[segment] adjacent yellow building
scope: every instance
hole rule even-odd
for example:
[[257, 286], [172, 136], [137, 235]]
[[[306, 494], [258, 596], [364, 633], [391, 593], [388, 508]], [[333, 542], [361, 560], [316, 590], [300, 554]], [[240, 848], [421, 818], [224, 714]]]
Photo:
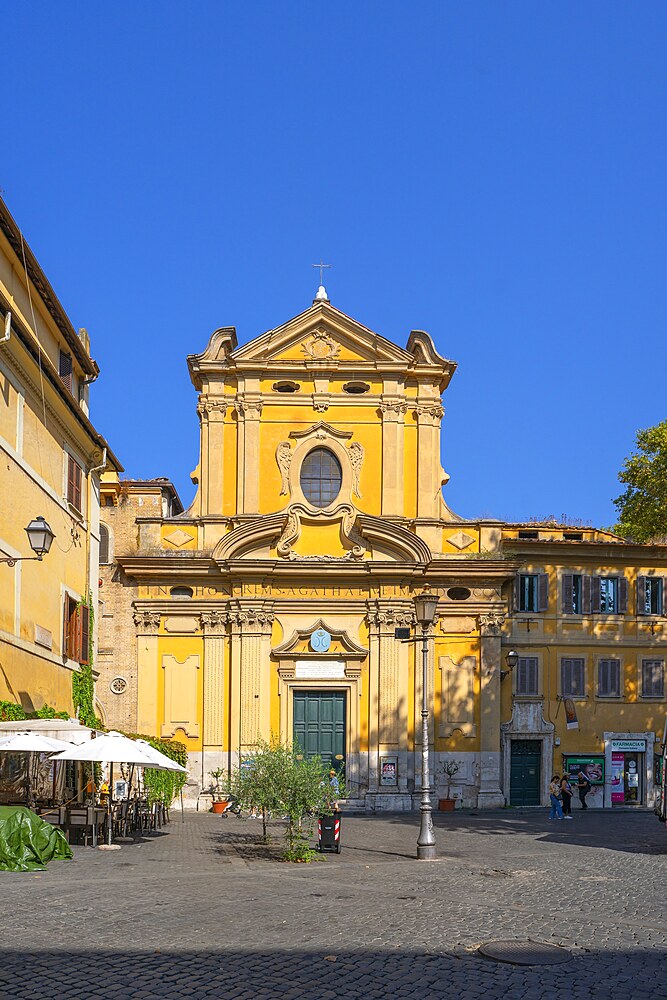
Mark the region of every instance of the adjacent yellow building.
[[442, 490], [448, 479], [440, 461], [441, 398], [457, 366], [437, 353], [427, 332], [412, 330], [403, 349], [333, 307], [322, 287], [310, 309], [239, 348], [234, 327], [216, 330], [203, 353], [188, 356], [201, 430], [195, 500], [185, 512], [169, 480], [121, 482], [113, 472], [103, 475], [101, 596], [98, 698], [109, 724], [184, 741], [191, 755], [191, 800], [211, 785], [210, 772], [252, 756], [258, 737], [296, 739], [307, 753], [318, 752], [343, 771], [353, 799], [371, 809], [410, 809], [419, 784], [421, 675], [412, 644], [396, 641], [395, 628], [414, 625], [413, 596], [427, 584], [441, 596], [430, 656], [429, 698], [436, 797], [448, 794], [445, 760], [459, 763], [450, 791], [465, 806], [543, 803], [553, 769], [586, 767], [594, 782], [590, 804], [632, 801], [650, 805], [653, 793], [653, 749], [665, 720], [663, 599], [666, 547], [628, 545], [609, 533], [553, 525], [513, 525], [460, 518], [447, 507]]
[[[91, 358], [86, 330], [75, 331], [13, 218], [0, 198], [0, 715], [18, 703], [27, 714], [47, 706], [74, 714], [72, 678], [95, 652], [95, 622], [88, 609], [97, 607], [99, 528], [99, 476], [104, 469], [117, 475], [122, 469], [103, 437], [95, 430], [88, 417], [89, 388], [100, 372]], [[56, 537], [41, 561], [34, 559], [24, 528], [37, 516], [43, 516]]]

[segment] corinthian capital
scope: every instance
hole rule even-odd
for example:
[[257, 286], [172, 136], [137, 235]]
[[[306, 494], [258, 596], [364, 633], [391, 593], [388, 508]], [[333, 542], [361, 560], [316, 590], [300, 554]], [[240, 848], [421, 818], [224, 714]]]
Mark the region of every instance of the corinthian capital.
[[247, 609], [232, 609], [229, 613], [229, 621], [243, 630], [255, 631], [270, 632], [274, 621], [275, 615], [271, 612], [263, 609], [249, 608]]
[[479, 624], [482, 635], [493, 636], [497, 636], [501, 634], [505, 619], [505, 614], [496, 612], [492, 612], [479, 615]]
[[199, 617], [200, 626], [204, 632], [218, 632], [223, 630], [227, 622], [227, 614], [219, 610], [212, 610], [214, 611], [201, 613]]
[[159, 613], [147, 611], [134, 610], [133, 615], [133, 620], [134, 624], [140, 631], [151, 632], [157, 632], [159, 629], [161, 617]]

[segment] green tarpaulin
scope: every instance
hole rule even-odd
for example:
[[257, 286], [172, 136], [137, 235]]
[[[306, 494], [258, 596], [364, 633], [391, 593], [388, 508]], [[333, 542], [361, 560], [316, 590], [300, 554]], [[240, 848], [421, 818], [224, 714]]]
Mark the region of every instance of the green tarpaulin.
[[71, 859], [73, 854], [62, 831], [43, 820], [28, 808], [19, 806], [0, 806], [0, 870], [13, 871], [27, 871], [44, 870], [46, 863], [54, 859]]

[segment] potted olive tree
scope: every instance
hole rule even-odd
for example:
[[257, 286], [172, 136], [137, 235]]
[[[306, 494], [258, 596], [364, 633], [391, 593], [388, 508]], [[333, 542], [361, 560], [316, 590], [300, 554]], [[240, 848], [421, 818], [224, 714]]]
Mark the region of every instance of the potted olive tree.
[[221, 788], [221, 780], [226, 773], [223, 768], [218, 768], [208, 773], [213, 781], [211, 790], [212, 802], [212, 812], [219, 814], [224, 813], [230, 801], [229, 795]]
[[439, 799], [439, 811], [454, 811], [457, 799], [450, 797], [451, 785], [452, 780], [461, 768], [463, 762], [450, 759], [439, 764], [443, 775], [446, 779], [447, 784], [446, 797]]

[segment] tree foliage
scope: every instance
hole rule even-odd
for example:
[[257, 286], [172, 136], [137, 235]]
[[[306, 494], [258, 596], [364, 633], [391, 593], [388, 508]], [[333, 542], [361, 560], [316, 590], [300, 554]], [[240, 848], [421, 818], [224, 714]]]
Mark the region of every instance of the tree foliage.
[[264, 824], [264, 835], [266, 840], [269, 817], [286, 816], [285, 849], [283, 856], [286, 860], [307, 861], [314, 857], [309, 842], [314, 817], [331, 809], [331, 789], [328, 766], [318, 757], [305, 758], [298, 748], [275, 737], [270, 742], [260, 741], [250, 761], [244, 762], [231, 774], [230, 791], [242, 808], [261, 812]]
[[627, 458], [618, 477], [620, 482], [626, 486], [624, 493], [614, 500], [619, 514], [619, 520], [614, 529], [619, 535], [639, 543], [654, 541], [667, 536], [667, 419], [656, 426], [638, 432], [636, 436], [636, 451]]

